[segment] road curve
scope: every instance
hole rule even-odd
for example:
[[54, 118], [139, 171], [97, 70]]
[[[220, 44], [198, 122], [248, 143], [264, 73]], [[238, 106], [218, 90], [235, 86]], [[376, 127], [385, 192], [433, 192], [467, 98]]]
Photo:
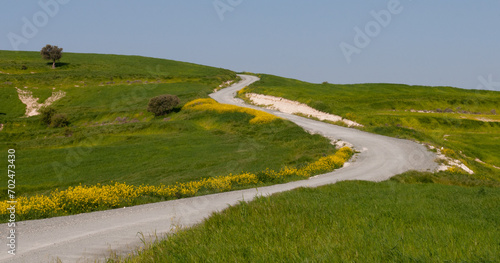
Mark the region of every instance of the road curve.
[[[181, 226], [186, 227], [199, 223], [214, 212], [222, 210], [241, 201], [249, 201], [258, 195], [266, 195], [289, 190], [299, 187], [314, 187], [344, 180], [358, 180], [381, 181], [408, 170], [434, 170], [438, 167], [434, 161], [435, 155], [425, 149], [422, 145], [409, 141], [372, 134], [353, 129], [341, 127], [297, 116], [265, 109], [263, 110], [290, 120], [305, 129], [332, 138], [339, 139], [352, 143], [357, 150], [361, 151], [349, 165], [336, 171], [305, 180], [254, 189], [250, 189], [169, 201], [126, 208], [39, 220], [19, 222], [16, 227], [17, 238], [16, 256], [8, 255], [6, 245], [0, 253], [0, 262], [56, 262], [57, 258], [64, 262], [92, 262], [96, 259], [103, 259], [112, 251], [118, 254], [126, 254], [142, 245], [140, 237], [160, 236]], [[236, 91], [258, 80], [256, 76], [240, 75], [243, 81], [211, 95], [218, 102], [259, 109], [254, 106], [244, 104], [242, 100], [234, 98]], [[6, 224], [2, 224], [2, 236], [6, 237], [9, 229]]]

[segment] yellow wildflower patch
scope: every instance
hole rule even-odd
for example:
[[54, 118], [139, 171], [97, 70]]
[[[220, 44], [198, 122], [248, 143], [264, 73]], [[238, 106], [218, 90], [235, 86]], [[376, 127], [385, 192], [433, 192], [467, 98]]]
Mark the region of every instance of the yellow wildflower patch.
[[322, 173], [326, 172], [342, 167], [345, 162], [352, 156], [353, 152], [349, 147], [343, 147], [334, 154], [329, 156], [323, 157], [316, 161], [311, 163], [304, 167], [299, 169], [287, 166], [283, 168], [277, 172], [273, 170], [266, 169], [263, 173], [266, 178], [272, 181], [278, 180], [279, 181], [287, 177], [294, 176], [309, 177], [313, 175]]
[[279, 117], [275, 116], [266, 112], [253, 109], [246, 108], [228, 104], [221, 104], [212, 99], [206, 98], [204, 99], [197, 99], [187, 103], [183, 106], [182, 110], [207, 111], [213, 111], [219, 113], [237, 112], [249, 114], [254, 116], [254, 118], [250, 120], [250, 124], [262, 124], [271, 122]]

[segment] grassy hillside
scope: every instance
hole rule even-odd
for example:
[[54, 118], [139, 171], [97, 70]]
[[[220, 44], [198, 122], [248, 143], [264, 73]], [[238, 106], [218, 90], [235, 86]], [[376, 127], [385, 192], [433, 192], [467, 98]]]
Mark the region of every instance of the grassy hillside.
[[[500, 108], [500, 92], [477, 90], [467, 90], [448, 87], [436, 87], [414, 86], [395, 84], [357, 84], [353, 85], [315, 84], [269, 75], [262, 75], [261, 80], [248, 87], [245, 91], [282, 97], [304, 103], [319, 110], [339, 115], [343, 117], [357, 121], [365, 126], [364, 130], [390, 136], [415, 140], [452, 150], [447, 152], [450, 156], [461, 160], [474, 170], [477, 178], [500, 180], [500, 170], [492, 166], [500, 167]], [[487, 164], [476, 162], [476, 157]]]
[[139, 255], [119, 262], [498, 262], [500, 253], [498, 241], [500, 237], [500, 211], [497, 204], [500, 199], [500, 188], [464, 187], [429, 184], [408, 185], [390, 181], [375, 184], [373, 182], [344, 182], [312, 189], [300, 189], [267, 197], [262, 197], [250, 203], [241, 203], [211, 217], [192, 229], [181, 231], [139, 253]]
[[24, 105], [18, 100], [12, 99], [18, 97], [14, 87], [22, 88], [26, 86], [41, 103], [52, 94], [53, 89], [65, 91], [71, 94], [64, 101], [60, 102], [61, 106], [71, 103], [75, 112], [92, 109], [92, 112], [123, 111], [138, 110], [138, 106], [147, 101], [147, 97], [174, 88], [185, 99], [194, 96], [204, 97], [214, 87], [225, 81], [236, 78], [235, 73], [228, 70], [182, 62], [135, 56], [64, 53], [61, 61], [55, 70], [51, 69], [50, 64], [42, 60], [39, 52], [22, 52], [0, 51], [0, 83], [2, 90], [0, 97], [0, 120], [20, 117], [24, 115]]
[[234, 73], [228, 70], [189, 63], [148, 57], [116, 55], [72, 53], [64, 52], [61, 61], [56, 63], [57, 70], [50, 69], [51, 62], [43, 61], [39, 52], [26, 52], [0, 51], [1, 58], [0, 67], [4, 75], [2, 80], [13, 82], [14, 85], [27, 85], [34, 84], [42, 86], [69, 86], [81, 84], [106, 84], [107, 82], [124, 83], [128, 80], [145, 80], [158, 81], [188, 79], [200, 81], [207, 83], [218, 78], [234, 77]]
[[[390, 84], [371, 84], [349, 85], [313, 84], [263, 74], [261, 81], [251, 86], [247, 91], [273, 95], [303, 102], [320, 110], [337, 114], [364, 124], [367, 131], [398, 137], [413, 139], [449, 149], [448, 154], [463, 161], [476, 171], [475, 175], [447, 172], [435, 174], [409, 172], [382, 183], [344, 182], [315, 189], [303, 189], [260, 199], [248, 204], [243, 203], [213, 216], [201, 225], [189, 230], [180, 232], [128, 261], [132, 262], [239, 261], [320, 261], [391, 262], [467, 261], [490, 262], [498, 261], [499, 247], [499, 172], [492, 165], [500, 166], [500, 132], [497, 112], [500, 99], [499, 92], [472, 91], [443, 87], [420, 87]], [[310, 135], [292, 123], [277, 118], [256, 124], [251, 113], [240, 111], [187, 110], [181, 107], [194, 99], [204, 98], [224, 81], [237, 79], [233, 71], [186, 63], [145, 57], [66, 53], [55, 71], [34, 52], [0, 52], [0, 123], [4, 125], [0, 135], [0, 158], [7, 159], [7, 149], [14, 148], [16, 152], [16, 195], [31, 196], [79, 185], [109, 184], [113, 181], [138, 186], [144, 184], [156, 185], [189, 182], [245, 171], [258, 174], [267, 168], [278, 170], [285, 165], [300, 168], [336, 151], [324, 137]], [[57, 111], [68, 115], [71, 124], [65, 128], [50, 128], [41, 124], [39, 116], [25, 118], [25, 105], [19, 100], [16, 88], [30, 92], [42, 102], [56, 91], [66, 91], [66, 96], [52, 105]], [[147, 102], [152, 97], [165, 93], [177, 95], [182, 104], [167, 116], [155, 117], [146, 111]], [[5, 200], [7, 179], [0, 186], [0, 200]], [[138, 203], [160, 199], [140, 199]], [[475, 158], [482, 159], [486, 164], [478, 163]], [[88, 193], [94, 189], [79, 189]], [[35, 213], [28, 218], [41, 217]]]
[[[16, 152], [17, 194], [22, 195], [45, 194], [54, 189], [63, 189], [81, 184], [92, 185], [99, 183], [122, 182], [135, 185], [148, 184], [154, 185], [188, 181], [246, 171], [251, 172], [263, 171], [267, 168], [278, 169], [285, 165], [299, 166], [336, 151], [325, 138], [310, 135], [291, 123], [283, 120], [260, 124], [250, 124], [251, 115], [240, 112], [217, 113], [208, 111], [191, 112], [181, 110], [182, 105], [195, 99], [204, 98], [223, 82], [237, 78], [235, 73], [228, 70], [168, 60], [131, 56], [64, 53], [63, 58], [55, 70], [50, 68], [50, 64], [42, 60], [37, 52], [20, 52], [0, 51], [0, 123], [5, 124], [0, 134], [0, 158], [7, 159], [7, 149], [14, 148]], [[55, 91], [63, 90], [67, 95], [52, 105], [57, 111], [68, 115], [71, 124], [66, 128], [50, 128], [40, 124], [40, 116], [25, 118], [25, 106], [19, 99], [15, 87], [32, 92], [42, 102]], [[173, 112], [166, 116], [156, 118], [145, 110], [149, 99], [160, 94], [175, 94], [181, 99], [181, 105]], [[1, 197], [5, 199], [7, 179], [0, 184]]]

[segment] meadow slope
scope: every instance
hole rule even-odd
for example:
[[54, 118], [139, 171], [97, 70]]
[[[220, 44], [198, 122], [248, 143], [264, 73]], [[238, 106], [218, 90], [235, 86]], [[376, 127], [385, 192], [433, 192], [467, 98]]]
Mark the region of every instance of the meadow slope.
[[[0, 132], [0, 157], [7, 159], [7, 149], [14, 149], [18, 152], [16, 172], [22, 175], [15, 186], [20, 196], [46, 195], [56, 189], [62, 190], [81, 185], [111, 184], [118, 182], [137, 186], [182, 183], [218, 176], [248, 172], [259, 172], [267, 168], [278, 170], [284, 166], [303, 166], [325, 155], [333, 154], [335, 149], [326, 138], [309, 135], [291, 123], [277, 119], [271, 123], [250, 124], [253, 115], [243, 112], [231, 112], [217, 113], [205, 110], [194, 111], [182, 110], [182, 106], [195, 99], [205, 98], [222, 84], [238, 80], [236, 74], [229, 70], [175, 61], [134, 56], [64, 53], [63, 58], [54, 71], [49, 64], [42, 60], [38, 52], [22, 52], [0, 51], [0, 122], [3, 128]], [[53, 103], [52, 107], [59, 113], [67, 115], [70, 122], [69, 127], [53, 128], [42, 125], [39, 116], [24, 118], [26, 107], [19, 98], [16, 88], [29, 92], [42, 103], [55, 92], [62, 91], [67, 95]], [[157, 117], [146, 111], [149, 98], [166, 93], [179, 96], [181, 104], [167, 116]], [[6, 181], [0, 184], [0, 199], [6, 200]]]
[[397, 138], [409, 139], [439, 148], [443, 148], [445, 154], [450, 157], [461, 161], [475, 172], [474, 179], [500, 181], [500, 115], [496, 112], [500, 112], [500, 92], [481, 90], [467, 90], [449, 87], [412, 86], [397, 84], [362, 84], [342, 85], [325, 83], [321, 84], [315, 84], [276, 76], [261, 74], [261, 81], [252, 85], [240, 93], [240, 97], [245, 99], [245, 93], [255, 93], [276, 96], [304, 103], [318, 110], [337, 115], [357, 122], [365, 126], [361, 130]]
[[[499, 258], [498, 205], [500, 201], [500, 184], [490, 164], [478, 169], [474, 166], [476, 174], [472, 175], [459, 171], [446, 171], [437, 173], [410, 171], [379, 183], [348, 181], [316, 188], [303, 188], [267, 197], [261, 197], [249, 203], [243, 202], [212, 216], [201, 224], [190, 229], [178, 231], [128, 258], [111, 258], [112, 262], [186, 262], [209, 261], [217, 262], [236, 261], [267, 262], [324, 262], [498, 262]], [[303, 95], [294, 99], [303, 101], [316, 92], [305, 89], [318, 85], [303, 83], [289, 87], [280, 87], [280, 78], [275, 77], [273, 82], [278, 88], [259, 89], [263, 83], [257, 82], [245, 91], [266, 93], [291, 98], [285, 90], [289, 88], [290, 94], [301, 90]], [[431, 139], [430, 126], [420, 132], [398, 133], [400, 125], [383, 124], [378, 128], [367, 120], [379, 120], [378, 112], [371, 109], [366, 112], [365, 123], [371, 130], [416, 140], [415, 135], [420, 134], [420, 139]], [[373, 92], [369, 101], [376, 103], [384, 99], [385, 95]], [[343, 107], [334, 99], [328, 100], [322, 95], [315, 97], [325, 104], [330, 103]], [[466, 130], [468, 134], [482, 134], [481, 130], [475, 130], [470, 127], [457, 127]], [[367, 105], [350, 103], [346, 106], [351, 111]], [[496, 145], [487, 140], [480, 145], [490, 150]], [[436, 96], [435, 104], [446, 105], [447, 101], [440, 96]], [[490, 97], [482, 97], [484, 101], [496, 101], [497, 94], [489, 93]], [[451, 133], [454, 129], [443, 123], [440, 127]], [[409, 118], [421, 118], [416, 114], [399, 113]], [[485, 133], [490, 134], [497, 132], [492, 124]], [[383, 121], [396, 122], [402, 119], [387, 117]], [[429, 113], [429, 118], [443, 118], [437, 113]], [[418, 103], [426, 103], [425, 99], [417, 98]], [[438, 95], [428, 89], [428, 96]], [[344, 117], [354, 118], [356, 114], [352, 113]], [[404, 101], [410, 93], [400, 97]], [[459, 94], [461, 90], [449, 89]], [[497, 105], [489, 103], [485, 108]], [[284, 86], [291, 83], [284, 80]], [[240, 102], [231, 99], [232, 104]], [[388, 100], [386, 104], [397, 103]], [[496, 160], [496, 155], [488, 160]]]
[[[334, 183], [338, 181], [358, 179], [379, 181], [401, 172], [413, 169], [432, 170], [435, 166], [433, 154], [426, 151], [424, 147], [412, 142], [372, 134], [336, 126], [292, 115], [285, 115], [275, 112], [278, 116], [290, 118], [311, 131], [324, 134], [340, 132], [342, 136], [347, 136], [358, 147], [367, 149], [360, 154], [357, 161], [342, 169], [306, 180], [231, 192], [195, 197], [108, 211], [98, 212], [68, 217], [59, 217], [46, 220], [40, 220], [20, 222], [18, 227], [31, 234], [22, 236], [19, 240], [29, 249], [23, 251], [18, 258], [30, 262], [34, 260], [48, 260], [58, 258], [64, 260], [74, 260], [80, 258], [92, 259], [102, 257], [109, 249], [113, 249], [114, 253], [121, 254], [127, 253], [131, 248], [141, 243], [135, 234], [139, 232], [145, 235], [146, 240], [150, 240], [151, 236], [166, 234], [178, 227], [186, 227], [199, 223], [212, 213], [226, 208], [228, 204], [233, 205], [243, 200], [250, 201], [260, 195], [266, 195], [306, 186], [312, 187]], [[250, 76], [240, 75], [243, 80], [234, 86], [215, 93], [214, 97], [222, 102], [227, 102], [237, 90], [259, 79]], [[408, 158], [412, 153], [419, 158]]]

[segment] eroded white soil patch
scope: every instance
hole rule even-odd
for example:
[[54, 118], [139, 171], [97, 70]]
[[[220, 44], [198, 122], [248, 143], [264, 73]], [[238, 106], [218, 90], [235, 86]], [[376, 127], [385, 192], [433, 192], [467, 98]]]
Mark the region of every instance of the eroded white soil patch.
[[53, 91], [51, 97], [47, 98], [44, 103], [39, 103], [39, 98], [37, 98], [33, 97], [33, 95], [31, 91], [27, 90], [22, 90], [16, 87], [18, 94], [19, 98], [26, 106], [26, 114], [25, 112], [26, 117], [28, 117], [35, 116], [40, 114], [39, 110], [43, 107], [49, 106], [56, 101], [62, 98], [66, 95], [66, 93], [62, 91], [54, 92]]
[[[500, 120], [486, 118], [484, 117], [479, 117], [475, 118], [472, 118], [475, 120], [485, 122], [500, 122]], [[464, 118], [466, 117], [461, 117]]]
[[276, 110], [286, 113], [293, 114], [301, 114], [309, 117], [313, 117], [323, 121], [324, 120], [335, 122], [339, 121], [344, 123], [351, 127], [363, 127], [363, 125], [353, 121], [343, 118], [340, 116], [335, 115], [319, 111], [305, 104], [299, 102], [277, 97], [266, 95], [251, 93], [247, 93], [246, 96], [255, 104], [269, 109]]
[[441, 164], [437, 170], [438, 171], [444, 171], [448, 170], [453, 167], [457, 167], [461, 169], [470, 174], [474, 174], [473, 170], [469, 168], [459, 160], [448, 157], [441, 152], [441, 149], [435, 147], [431, 145], [423, 144], [426, 146], [430, 149], [436, 149], [437, 153], [437, 158], [441, 160], [443, 160], [443, 164]]
[[491, 166], [492, 167], [496, 169], [499, 169], [500, 171], [500, 167], [494, 166], [496, 165], [486, 163], [481, 160], [477, 158], [475, 158], [475, 161], [482, 164]]

